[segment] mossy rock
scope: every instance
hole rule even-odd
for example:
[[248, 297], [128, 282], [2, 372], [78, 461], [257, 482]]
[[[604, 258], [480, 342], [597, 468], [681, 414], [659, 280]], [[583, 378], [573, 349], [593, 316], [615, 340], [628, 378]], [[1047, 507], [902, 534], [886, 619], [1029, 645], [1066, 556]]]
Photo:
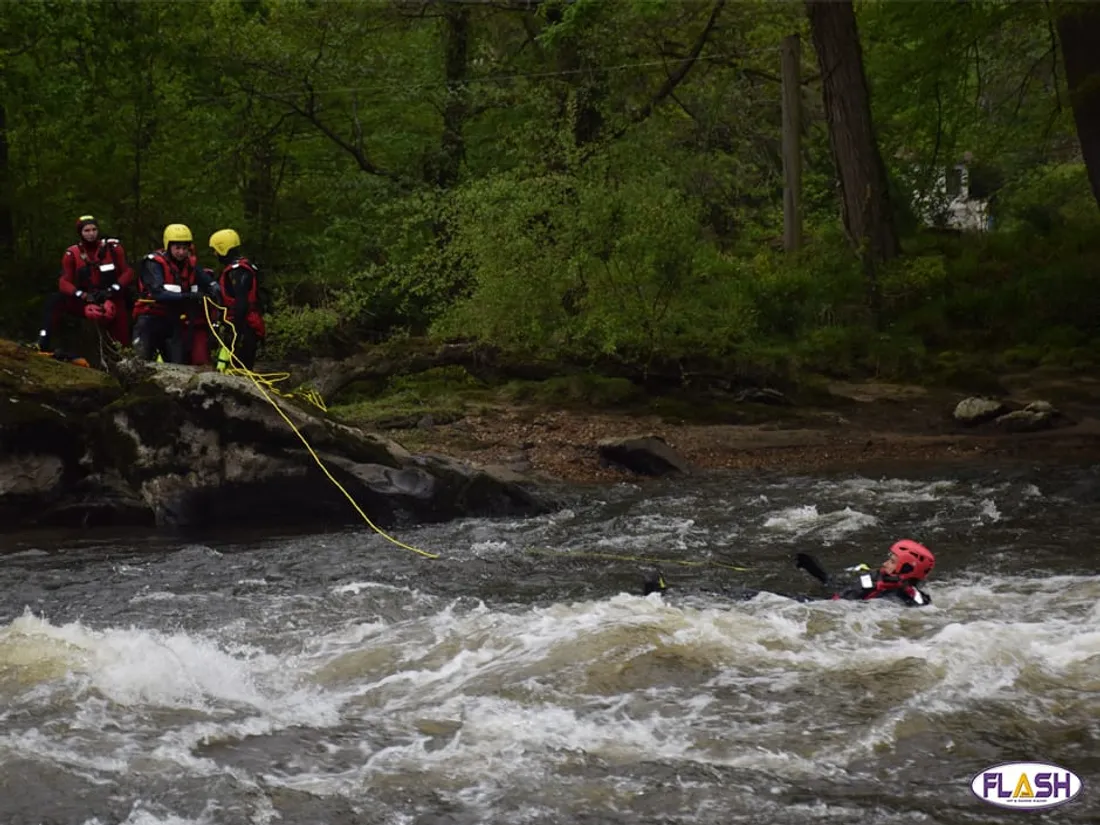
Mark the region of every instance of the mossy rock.
[[734, 425], [750, 426], [764, 424], [793, 424], [802, 420], [804, 414], [794, 407], [748, 402], [739, 402], [729, 397], [717, 397], [700, 394], [684, 394], [675, 396], [663, 396], [651, 399], [648, 403], [646, 411], [656, 414], [665, 419], [697, 424]]
[[0, 427], [8, 428], [10, 438], [24, 438], [28, 432], [44, 432], [72, 426], [74, 417], [80, 427], [88, 416], [94, 414], [120, 396], [124, 390], [114, 378], [98, 370], [62, 362], [6, 340], [0, 340], [0, 416]]
[[427, 417], [435, 424], [445, 424], [459, 420], [468, 413], [469, 407], [459, 399], [453, 397], [429, 400], [411, 399], [404, 397], [385, 397], [372, 401], [362, 401], [330, 408], [331, 415], [339, 421], [362, 427], [381, 430], [392, 429], [409, 429], [415, 427]]
[[996, 373], [991, 370], [980, 367], [960, 367], [940, 368], [933, 379], [933, 383], [941, 387], [973, 394], [983, 394], [999, 396], [1005, 393], [1005, 388]]
[[358, 380], [347, 385], [327, 401], [330, 407], [350, 407], [362, 402], [370, 402], [378, 399], [386, 394], [388, 381], [382, 377], [373, 377]]
[[1028, 369], [1036, 367], [1044, 360], [1044, 348], [1036, 345], [1017, 345], [1004, 350], [997, 359], [999, 365], [1005, 369]]
[[575, 374], [538, 381], [511, 381], [498, 391], [498, 396], [507, 402], [554, 406], [583, 406], [601, 408], [615, 408], [633, 405], [644, 399], [644, 392], [627, 378], [602, 376], [587, 374]]
[[928, 382], [939, 387], [975, 394], [986, 394], [999, 395], [1005, 393], [1005, 388], [1000, 381], [988, 357], [949, 349], [936, 355], [934, 365], [929, 369], [927, 377]]
[[73, 394], [99, 394], [116, 395], [121, 393], [121, 387], [115, 379], [100, 370], [60, 361], [29, 348], [0, 338], [0, 391], [12, 394], [30, 396], [55, 396]]
[[1090, 348], [1080, 347], [1064, 348], [1052, 349], [1045, 353], [1040, 362], [1040, 366], [1044, 367], [1063, 368], [1073, 370], [1087, 370], [1096, 367], [1096, 356]]
[[804, 373], [799, 375], [796, 383], [791, 393], [792, 401], [799, 407], [820, 407], [832, 409], [843, 409], [858, 406], [861, 402], [851, 398], [835, 394], [829, 390], [834, 380], [829, 376]]
[[435, 424], [447, 424], [458, 420], [473, 412], [482, 410], [492, 401], [493, 391], [461, 367], [449, 366], [431, 369], [417, 374], [397, 376], [387, 381], [372, 379], [358, 381], [344, 389], [330, 406], [330, 413], [338, 420], [374, 429], [411, 429], [428, 417]]
[[116, 413], [125, 413], [130, 425], [140, 433], [143, 444], [150, 447], [159, 448], [171, 446], [178, 435], [179, 428], [186, 417], [177, 398], [170, 395], [159, 385], [151, 380], [130, 386], [125, 394], [105, 407], [100, 417], [104, 424], [104, 432], [114, 432], [114, 438], [127, 443], [131, 449], [136, 448], [131, 437], [119, 431], [113, 422]]

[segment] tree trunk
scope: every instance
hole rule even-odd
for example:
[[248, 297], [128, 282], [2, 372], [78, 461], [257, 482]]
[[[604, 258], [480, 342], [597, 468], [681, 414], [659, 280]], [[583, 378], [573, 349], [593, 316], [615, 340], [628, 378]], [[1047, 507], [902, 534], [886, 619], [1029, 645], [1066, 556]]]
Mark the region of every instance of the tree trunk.
[[1057, 5], [1057, 27], [1079, 142], [1094, 196], [1100, 206], [1100, 6], [1092, 3], [1063, 3]]
[[443, 128], [440, 162], [436, 181], [441, 188], [449, 188], [458, 181], [465, 158], [464, 127], [468, 115], [467, 84], [470, 19], [470, 13], [467, 7], [450, 5], [445, 11], [444, 20], [445, 29], [443, 46], [446, 89], [446, 98], [443, 108]]
[[[561, 124], [571, 130], [573, 147], [584, 152], [591, 148], [601, 137], [604, 126], [604, 117], [600, 107], [607, 94], [604, 78], [598, 69], [592, 66], [583, 51], [578, 35], [574, 32], [561, 39], [558, 45], [553, 67], [564, 81], [566, 90], [561, 100], [560, 113]], [[550, 5], [547, 10], [546, 21], [551, 26], [560, 24], [564, 18], [565, 6]]]
[[0, 253], [9, 261], [14, 253], [15, 234], [12, 207], [12, 178], [9, 167], [9, 146], [6, 123], [6, 108], [0, 103]]
[[799, 36], [795, 34], [784, 38], [781, 48], [782, 86], [782, 144], [784, 183], [784, 249], [790, 253], [800, 248], [802, 236], [801, 209], [801, 93], [800, 73], [801, 53]]
[[896, 257], [900, 251], [888, 190], [887, 174], [877, 143], [871, 118], [870, 97], [862, 62], [862, 54], [853, 6], [851, 0], [806, 0], [812, 37], [822, 78], [824, 105], [832, 151], [841, 189], [842, 217], [846, 231], [865, 263], [873, 302], [877, 300], [876, 265]]
[[245, 224], [251, 235], [247, 244], [252, 255], [261, 259], [270, 251], [279, 187], [282, 175], [280, 169], [285, 163], [285, 156], [281, 157], [275, 143], [275, 137], [281, 118], [275, 126], [265, 129], [255, 126], [255, 137], [247, 143], [242, 161], [244, 176], [241, 192]]

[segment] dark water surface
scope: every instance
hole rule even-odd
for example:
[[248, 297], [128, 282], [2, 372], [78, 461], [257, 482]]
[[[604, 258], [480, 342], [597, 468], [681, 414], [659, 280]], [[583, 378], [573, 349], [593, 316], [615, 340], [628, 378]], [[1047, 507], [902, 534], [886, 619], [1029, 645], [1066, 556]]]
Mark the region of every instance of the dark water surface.
[[[279, 825], [539, 823], [987, 823], [1100, 821], [1100, 471], [1086, 467], [928, 472], [900, 477], [739, 475], [574, 492], [560, 511], [533, 520], [471, 520], [393, 532], [401, 541], [442, 555], [426, 560], [364, 529], [283, 537], [227, 536], [182, 542], [168, 537], [58, 533], [0, 538], [0, 825]], [[905, 610], [882, 604], [799, 603], [766, 594], [739, 602], [720, 594], [741, 585], [817, 594], [821, 588], [789, 563], [794, 550], [809, 550], [833, 571], [859, 561], [877, 563], [893, 538], [922, 539], [938, 553], [931, 609]], [[1049, 812], [1002, 811], [971, 796], [969, 779], [985, 767], [1013, 760], [1050, 761], [1075, 771], [1085, 783], [1079, 798]], [[664, 565], [674, 590], [643, 599], [638, 593], [643, 563], [602, 558], [599, 554], [721, 562], [752, 570]]]

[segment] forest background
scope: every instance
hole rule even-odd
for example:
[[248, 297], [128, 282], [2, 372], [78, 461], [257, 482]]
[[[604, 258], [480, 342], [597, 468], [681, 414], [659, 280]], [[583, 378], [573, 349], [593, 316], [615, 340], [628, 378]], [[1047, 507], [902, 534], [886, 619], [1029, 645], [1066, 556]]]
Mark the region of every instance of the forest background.
[[[473, 341], [514, 355], [686, 375], [695, 369], [917, 378], [1048, 364], [1087, 369], [1100, 359], [1100, 4], [987, 0], [816, 2], [689, 0], [383, 0], [356, 3], [279, 0], [20, 2], [0, 3], [0, 333], [30, 341], [79, 214], [95, 213], [106, 233], [121, 238], [132, 262], [158, 246], [166, 223], [189, 224], [205, 264], [214, 265], [204, 241], [215, 230], [232, 225], [264, 272], [269, 304], [269, 357], [346, 356], [363, 343], [413, 336]], [[800, 33], [801, 235], [797, 250], [785, 249], [781, 43]], [[952, 169], [967, 162], [971, 195], [989, 202], [989, 230], [958, 233], [945, 227]]]

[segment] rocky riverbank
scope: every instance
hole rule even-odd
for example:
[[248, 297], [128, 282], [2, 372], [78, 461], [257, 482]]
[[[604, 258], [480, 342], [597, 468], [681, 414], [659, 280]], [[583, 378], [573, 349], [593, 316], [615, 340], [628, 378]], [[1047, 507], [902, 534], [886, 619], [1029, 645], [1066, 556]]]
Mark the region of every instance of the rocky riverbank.
[[1034, 402], [1049, 402], [1056, 410], [1055, 420], [1040, 424], [1033, 430], [994, 420], [965, 424], [954, 418], [959, 403], [972, 396], [967, 392], [877, 382], [833, 383], [812, 404], [766, 407], [750, 401], [745, 404], [747, 424], [738, 420], [701, 422], [667, 416], [526, 405], [506, 405], [472, 413], [440, 425], [427, 416], [412, 429], [390, 430], [390, 435], [410, 447], [438, 452], [480, 464], [494, 464], [539, 477], [584, 484], [598, 484], [638, 478], [601, 458], [601, 440], [648, 435], [662, 439], [697, 470], [746, 469], [792, 473], [855, 470], [880, 473], [902, 466], [991, 461], [1080, 462], [1100, 461], [1100, 380], [1048, 371], [1002, 377], [1003, 391], [987, 395], [1016, 410]]
[[553, 483], [596, 484], [643, 480], [673, 467], [686, 472], [739, 469], [795, 473], [849, 470], [887, 474], [914, 465], [977, 462], [1100, 462], [1100, 379], [1050, 369], [1000, 377], [996, 393], [873, 382], [832, 382], [793, 397], [766, 386], [673, 404], [632, 393], [628, 404], [518, 400], [479, 384], [475, 400], [450, 398], [444, 408], [419, 400], [414, 415], [369, 417], [379, 393], [360, 403], [334, 403], [326, 413], [299, 401], [269, 395], [246, 378], [175, 366], [122, 362], [111, 374], [63, 363], [0, 340], [0, 516], [7, 527], [81, 525], [201, 527], [234, 524], [323, 528], [359, 519], [349, 497], [381, 525], [472, 516], [533, 514], [553, 505]]
[[325, 528], [359, 519], [349, 497], [376, 524], [437, 521], [466, 516], [524, 515], [543, 511], [544, 505], [524, 479], [443, 456], [411, 453], [390, 438], [333, 420], [319, 411], [269, 393], [244, 378], [186, 367], [123, 361], [110, 374], [62, 362], [9, 342], [0, 341], [0, 527], [8, 531], [30, 526], [151, 526], [180, 528], [252, 525]]

